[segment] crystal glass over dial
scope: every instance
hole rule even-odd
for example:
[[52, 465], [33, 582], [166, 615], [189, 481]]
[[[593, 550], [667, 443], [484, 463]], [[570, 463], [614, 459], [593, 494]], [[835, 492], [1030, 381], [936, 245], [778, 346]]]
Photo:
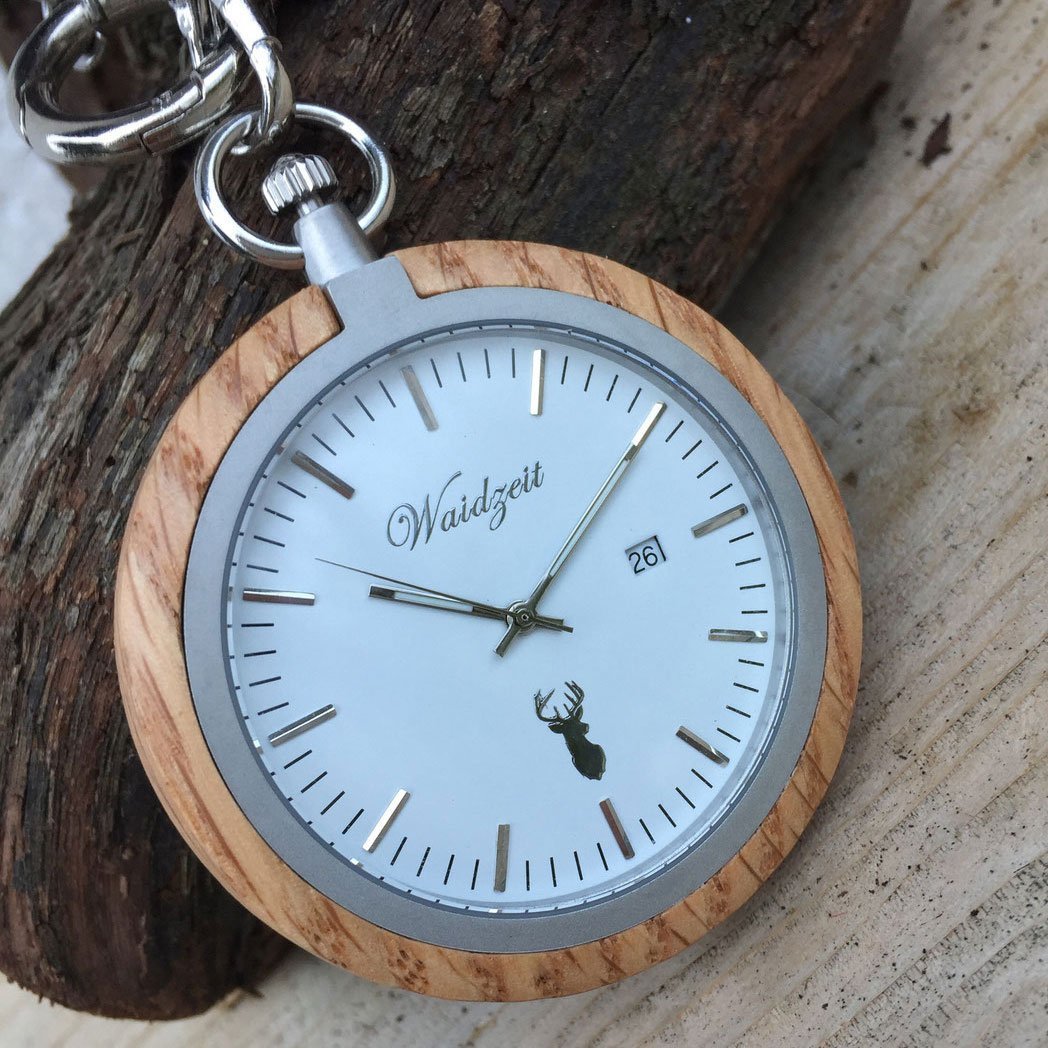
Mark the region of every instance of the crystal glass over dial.
[[792, 630], [789, 570], [772, 506], [734, 437], [700, 400], [636, 357], [598, 340], [548, 328], [488, 325], [432, 335], [372, 360], [301, 409], [282, 443], [261, 459], [229, 551], [226, 635], [231, 693], [262, 764], [291, 813], [347, 864], [346, 876], [369, 875], [395, 891], [461, 910], [531, 914], [584, 905], [649, 878], [699, 842], [729, 810], [767, 746], [783, 701]]

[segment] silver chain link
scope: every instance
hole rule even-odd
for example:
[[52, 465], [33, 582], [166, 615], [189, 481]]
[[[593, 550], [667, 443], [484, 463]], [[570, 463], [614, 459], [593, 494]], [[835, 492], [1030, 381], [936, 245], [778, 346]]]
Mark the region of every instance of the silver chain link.
[[[251, 112], [233, 115], [215, 129], [204, 142], [198, 154], [194, 170], [194, 180], [198, 204], [207, 223], [224, 242], [236, 251], [276, 268], [299, 269], [305, 265], [304, 252], [299, 244], [279, 242], [263, 236], [244, 225], [231, 210], [222, 192], [222, 167], [227, 157], [250, 134], [253, 122]], [[395, 197], [395, 180], [389, 153], [365, 128], [345, 115], [321, 106], [297, 102], [294, 115], [299, 122], [333, 131], [350, 142], [362, 155], [368, 166], [371, 183], [371, 192], [362, 212], [354, 218], [364, 235], [373, 235], [380, 230], [390, 215]]]
[[[104, 54], [106, 42], [101, 32], [96, 31], [91, 44], [87, 50], [77, 58], [74, 64], [74, 71], [84, 73], [89, 72], [97, 66]], [[44, 21], [50, 17], [54, 5], [48, 0], [40, 0], [41, 16]]]
[[[42, 3], [45, 17], [22, 46], [10, 67], [10, 103], [18, 128], [29, 145], [46, 158], [58, 164], [101, 164], [118, 163], [175, 149], [212, 128], [232, 108], [247, 69], [253, 72], [262, 96], [261, 116], [239, 149], [243, 153], [278, 139], [291, 121], [294, 103], [291, 81], [281, 60], [279, 42], [270, 35], [251, 0], [71, 0], [57, 5]], [[148, 102], [111, 113], [87, 117], [66, 113], [58, 103], [61, 87], [70, 72], [96, 65], [106, 30], [166, 6], [172, 11], [189, 52], [191, 71], [179, 84]]]

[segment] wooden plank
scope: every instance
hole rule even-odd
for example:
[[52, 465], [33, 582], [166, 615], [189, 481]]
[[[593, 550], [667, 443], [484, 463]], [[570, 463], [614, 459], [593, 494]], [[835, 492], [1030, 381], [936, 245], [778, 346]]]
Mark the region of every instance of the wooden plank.
[[[858, 541], [867, 605], [864, 678], [855, 721], [836, 780], [805, 836], [768, 885], [737, 915], [680, 957], [616, 987], [549, 1004], [459, 1006], [380, 990], [299, 955], [265, 984], [263, 999], [245, 998], [184, 1023], [150, 1027], [74, 1017], [11, 989], [0, 990], [0, 1024], [13, 1043], [139, 1045], [241, 1040], [471, 1045], [806, 1044], [1033, 1044], [1043, 1039], [1048, 817], [1045, 572], [1048, 297], [1046, 170], [1048, 163], [1048, 23], [1035, 0], [969, 5], [943, 0], [916, 6], [874, 120], [878, 141], [859, 170], [845, 142], [736, 296], [725, 318], [795, 397], [841, 479]], [[953, 112], [953, 150], [925, 169], [918, 161], [925, 136], [947, 109]], [[917, 118], [917, 131], [899, 126], [904, 114]]]

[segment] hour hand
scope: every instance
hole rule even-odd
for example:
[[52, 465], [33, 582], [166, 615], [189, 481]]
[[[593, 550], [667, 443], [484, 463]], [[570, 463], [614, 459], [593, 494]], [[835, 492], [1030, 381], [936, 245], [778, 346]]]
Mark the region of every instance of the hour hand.
[[[370, 591], [371, 597], [493, 619], [505, 622], [513, 615], [511, 609], [475, 603], [432, 593], [376, 586], [371, 586]], [[572, 628], [565, 626], [563, 619], [535, 616], [535, 626], [572, 633]]]
[[563, 620], [536, 615], [530, 609], [518, 607], [504, 608], [480, 602], [470, 601], [455, 595], [342, 563], [318, 557], [319, 562], [370, 577], [405, 589], [372, 586], [370, 595], [374, 597], [501, 620], [505, 622], [516, 621], [522, 616], [526, 616], [528, 624], [542, 628], [570, 633], [574, 630], [565, 624]]

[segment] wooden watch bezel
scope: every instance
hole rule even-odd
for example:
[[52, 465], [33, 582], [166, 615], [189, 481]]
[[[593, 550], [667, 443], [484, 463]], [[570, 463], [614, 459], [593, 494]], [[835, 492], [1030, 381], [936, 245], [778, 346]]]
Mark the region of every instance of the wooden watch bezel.
[[150, 461], [130, 513], [119, 561], [115, 605], [116, 656], [124, 705], [139, 754], [164, 807], [188, 843], [225, 887], [263, 921], [304, 948], [373, 981], [440, 997], [464, 1000], [525, 1000], [576, 993], [618, 980], [678, 953], [742, 905], [789, 853], [824, 795], [841, 755], [854, 704], [861, 650], [861, 611], [855, 550], [846, 514], [828, 467], [802, 419], [761, 365], [711, 316], [661, 285], [618, 264], [566, 249], [504, 241], [471, 241], [412, 248], [395, 253], [421, 297], [478, 286], [520, 286], [558, 290], [606, 302], [655, 324], [700, 354], [731, 381], [761, 417], [784, 452], [809, 506], [819, 544], [827, 593], [827, 653], [820, 697], [803, 752], [784, 790], [754, 835], [716, 875], [668, 910], [623, 932], [571, 948], [530, 953], [477, 953], [436, 946], [383, 930], [330, 901], [291, 870], [256, 832], [234, 800], [211, 757], [195, 713], [187, 679], [181, 632], [183, 585], [195, 523], [212, 477], [237, 432], [256, 405], [295, 364], [340, 331], [338, 319], [322, 290], [310, 286], [273, 310], [226, 350], [178, 409]]

